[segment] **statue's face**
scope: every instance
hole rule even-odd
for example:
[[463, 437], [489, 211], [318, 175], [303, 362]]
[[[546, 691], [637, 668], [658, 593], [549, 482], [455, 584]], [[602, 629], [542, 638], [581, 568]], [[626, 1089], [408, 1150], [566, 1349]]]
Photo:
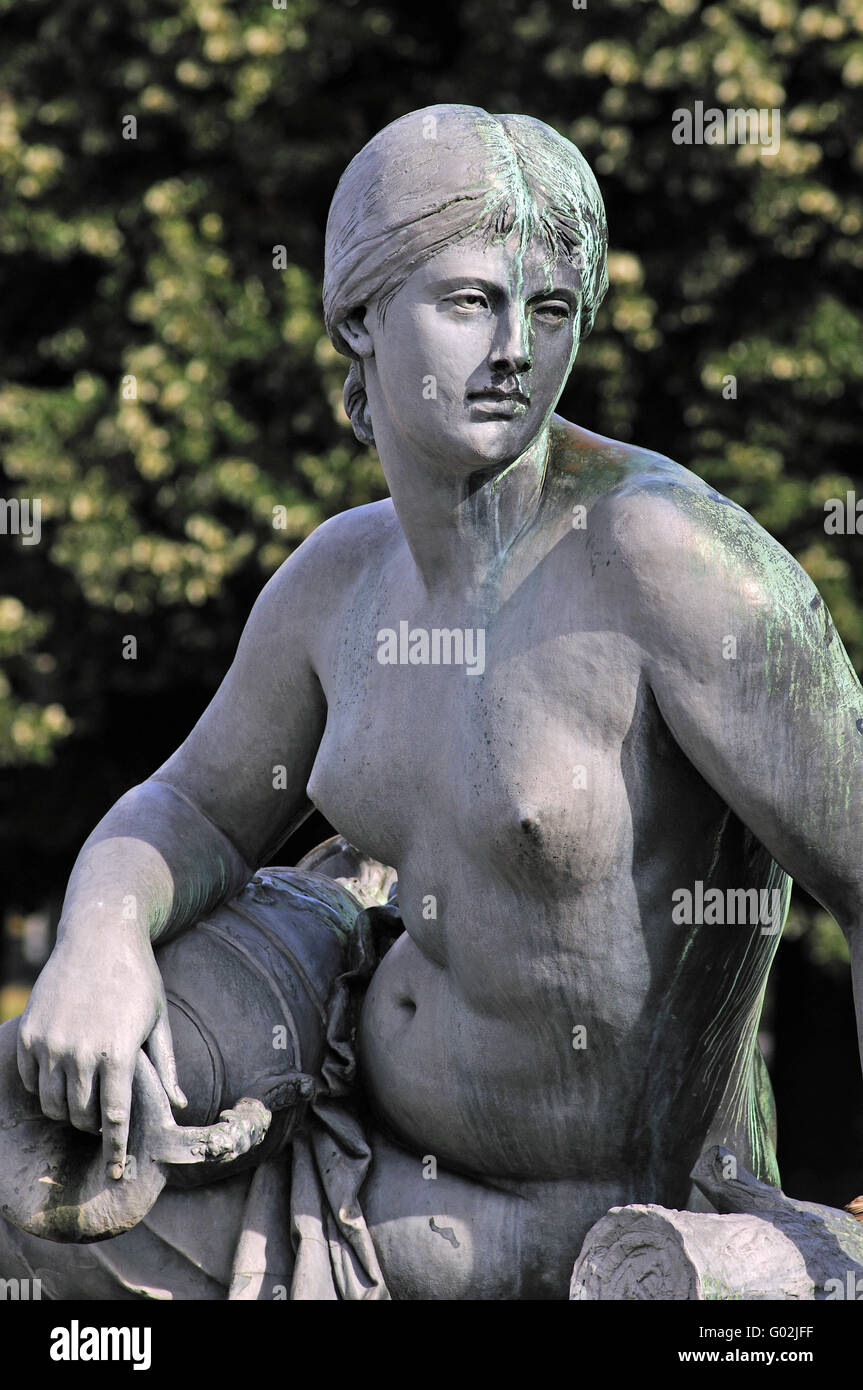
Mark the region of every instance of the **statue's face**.
[[368, 306], [364, 320], [371, 346], [367, 374], [372, 420], [379, 442], [384, 435], [439, 455], [445, 470], [507, 465], [525, 451], [548, 422], [571, 369], [578, 342], [580, 292], [578, 270], [564, 262], [550, 262], [547, 251], [536, 242], [521, 250], [516, 232], [507, 241], [489, 246], [476, 238], [444, 249], [415, 271], [388, 303], [382, 324], [375, 305]]

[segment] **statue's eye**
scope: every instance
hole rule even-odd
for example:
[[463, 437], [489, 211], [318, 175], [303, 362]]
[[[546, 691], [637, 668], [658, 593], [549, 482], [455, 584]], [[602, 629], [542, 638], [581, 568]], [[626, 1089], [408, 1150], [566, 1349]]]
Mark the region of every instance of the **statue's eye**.
[[564, 301], [549, 300], [537, 303], [533, 309], [533, 314], [548, 322], [562, 322], [570, 317], [570, 305]]
[[477, 290], [463, 290], [447, 297], [449, 302], [453, 304], [458, 308], [470, 311], [484, 310], [490, 308], [486, 295]]

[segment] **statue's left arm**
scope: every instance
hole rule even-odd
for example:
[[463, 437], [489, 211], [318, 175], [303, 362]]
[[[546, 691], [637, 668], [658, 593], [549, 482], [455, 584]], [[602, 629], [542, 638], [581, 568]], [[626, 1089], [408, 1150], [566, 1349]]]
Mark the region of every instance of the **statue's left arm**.
[[743, 510], [680, 469], [684, 482], [661, 480], [631, 489], [616, 503], [605, 538], [633, 635], [642, 647], [645, 673], [662, 715], [683, 753], [785, 870], [834, 916], [850, 944], [860, 1046], [863, 1050], [863, 690], [821, 595], [796, 560]]

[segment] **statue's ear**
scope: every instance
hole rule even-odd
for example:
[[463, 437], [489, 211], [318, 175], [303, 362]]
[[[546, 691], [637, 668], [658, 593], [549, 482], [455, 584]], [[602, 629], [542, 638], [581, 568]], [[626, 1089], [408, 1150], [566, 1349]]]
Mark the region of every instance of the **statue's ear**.
[[366, 326], [368, 311], [365, 306], [360, 306], [337, 325], [339, 332], [349, 346], [358, 357], [369, 358], [374, 355], [374, 346], [372, 337]]

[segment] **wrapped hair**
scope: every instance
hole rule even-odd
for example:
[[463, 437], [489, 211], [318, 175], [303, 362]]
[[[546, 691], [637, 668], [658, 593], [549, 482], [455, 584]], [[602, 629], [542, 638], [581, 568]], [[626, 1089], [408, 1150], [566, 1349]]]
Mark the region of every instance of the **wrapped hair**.
[[522, 115], [492, 115], [474, 106], [438, 105], [411, 112], [385, 127], [357, 153], [340, 179], [330, 209], [326, 234], [323, 300], [327, 333], [339, 352], [354, 359], [345, 387], [344, 403], [359, 441], [374, 443], [361, 361], [339, 331], [340, 323], [375, 298], [384, 318], [388, 302], [416, 268], [446, 247], [477, 234], [495, 242], [518, 228], [524, 245], [537, 239], [545, 243], [550, 259], [564, 259], [578, 268], [581, 284], [580, 334], [585, 338], [608, 286], [606, 265], [607, 227], [601, 195], [589, 166], [573, 144], [541, 121]]

